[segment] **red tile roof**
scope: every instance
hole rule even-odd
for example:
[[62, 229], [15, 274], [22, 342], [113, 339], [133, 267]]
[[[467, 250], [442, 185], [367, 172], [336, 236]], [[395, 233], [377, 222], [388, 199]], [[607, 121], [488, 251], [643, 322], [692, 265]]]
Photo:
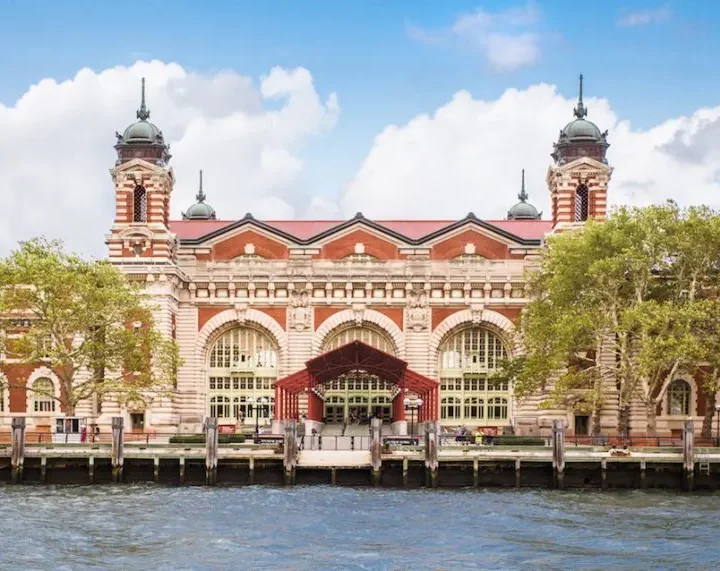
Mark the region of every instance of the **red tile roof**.
[[[278, 220], [274, 221], [262, 221], [262, 223], [302, 240], [307, 240], [321, 233], [346, 222], [342, 220]], [[403, 236], [416, 240], [456, 223], [456, 220], [377, 220], [373, 222]], [[524, 239], [539, 239], [552, 229], [552, 222], [547, 220], [486, 220], [485, 222], [505, 231]], [[182, 239], [197, 239], [201, 237], [237, 222], [233, 220], [172, 220], [169, 228]]]

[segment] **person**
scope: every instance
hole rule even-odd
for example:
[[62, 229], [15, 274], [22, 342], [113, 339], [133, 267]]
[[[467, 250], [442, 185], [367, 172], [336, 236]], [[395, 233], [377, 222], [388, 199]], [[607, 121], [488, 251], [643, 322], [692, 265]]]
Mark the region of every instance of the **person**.
[[481, 431], [479, 427], [476, 431], [475, 436], [475, 443], [479, 445], [483, 444], [483, 437], [484, 435], [482, 431]]
[[99, 425], [96, 424], [94, 430], [93, 442], [94, 441], [99, 441], [100, 431], [100, 429]]

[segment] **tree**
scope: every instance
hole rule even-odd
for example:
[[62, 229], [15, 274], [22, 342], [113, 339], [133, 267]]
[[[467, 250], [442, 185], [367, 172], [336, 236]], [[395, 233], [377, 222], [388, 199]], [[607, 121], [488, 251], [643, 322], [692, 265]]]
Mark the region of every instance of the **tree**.
[[6, 258], [0, 261], [0, 315], [26, 317], [30, 325], [17, 337], [5, 340], [6, 356], [22, 363], [43, 364], [53, 370], [60, 382], [59, 397], [40, 388], [39, 392], [60, 402], [61, 410], [71, 416], [80, 402], [110, 396], [124, 401], [137, 400], [141, 402], [171, 390], [179, 362], [177, 345], [156, 329], [151, 308], [138, 287], [130, 283], [118, 269], [106, 261], [87, 261], [76, 255], [65, 252], [60, 242], [36, 239], [23, 243]]
[[720, 258], [720, 217], [708, 208], [679, 209], [673, 202], [660, 206], [618, 209], [605, 223], [590, 222], [581, 229], [550, 237], [539, 267], [529, 280], [531, 294], [534, 298], [521, 321], [520, 343], [524, 350], [523, 366], [513, 366], [518, 395], [522, 395], [543, 389], [549, 380], [536, 374], [541, 369], [531, 364], [546, 360], [553, 368], [554, 382], [548, 398], [554, 402], [582, 402], [599, 419], [604, 384], [614, 379], [618, 390], [618, 429], [625, 434], [629, 428], [631, 403], [637, 399], [645, 405], [648, 433], [655, 433], [657, 408], [676, 372], [691, 368], [702, 351], [697, 323], [702, 322], [708, 309], [700, 300], [717, 294], [718, 262]]

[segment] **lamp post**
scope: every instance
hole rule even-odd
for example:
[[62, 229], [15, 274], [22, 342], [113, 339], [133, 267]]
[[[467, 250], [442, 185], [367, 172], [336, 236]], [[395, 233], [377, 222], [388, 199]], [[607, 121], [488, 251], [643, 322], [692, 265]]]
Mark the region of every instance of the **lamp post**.
[[716, 423], [717, 421], [716, 434], [716, 447], [720, 447], [720, 403], [719, 403], [715, 405], [715, 409], [717, 418]]
[[254, 412], [256, 420], [255, 435], [258, 436], [259, 434], [259, 423], [260, 411], [264, 411], [267, 405], [268, 401], [267, 397], [260, 397], [256, 399], [251, 398], [249, 399], [250, 405]]
[[409, 408], [411, 412], [411, 426], [410, 435], [413, 436], [414, 434], [414, 421], [415, 411], [419, 409], [423, 402], [422, 398], [416, 398], [412, 399], [407, 396], [404, 400], [404, 404], [405, 408]]

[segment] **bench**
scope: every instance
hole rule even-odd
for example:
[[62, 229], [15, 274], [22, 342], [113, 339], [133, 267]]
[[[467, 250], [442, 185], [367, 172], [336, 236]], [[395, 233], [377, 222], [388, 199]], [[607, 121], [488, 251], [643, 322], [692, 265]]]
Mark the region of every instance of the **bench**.
[[254, 437], [254, 444], [284, 444], [284, 436], [280, 435], [275, 435], [259, 434]]

